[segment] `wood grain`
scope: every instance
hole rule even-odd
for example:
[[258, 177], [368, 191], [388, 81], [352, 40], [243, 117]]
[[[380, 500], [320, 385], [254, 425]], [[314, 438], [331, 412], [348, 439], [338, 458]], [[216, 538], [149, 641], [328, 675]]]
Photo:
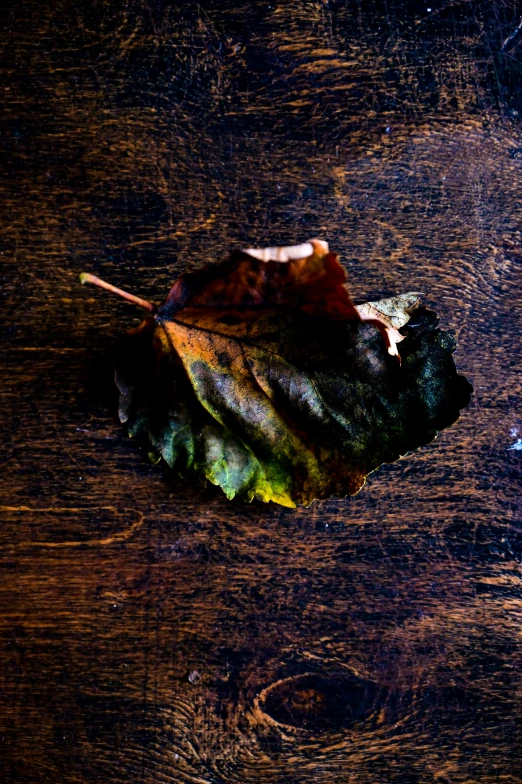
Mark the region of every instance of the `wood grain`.
[[[513, 2], [430, 2], [369, 2], [203, 3], [191, 5], [129, 0], [27, 2], [3, 11], [1, 199], [2, 246], [0, 560], [0, 779], [10, 784], [177, 782], [191, 784], [482, 784], [522, 782], [522, 648], [522, 574], [520, 361], [522, 228], [519, 9]], [[118, 425], [110, 356], [117, 336], [139, 318], [131, 306], [80, 288], [77, 275], [86, 269], [151, 300], [160, 300], [176, 275], [237, 245], [287, 245], [322, 235], [343, 256], [357, 300], [418, 289], [458, 338], [457, 366], [476, 386], [473, 401], [458, 423], [425, 449], [372, 475], [360, 495], [291, 511], [271, 505], [230, 503], [214, 488], [192, 488], [147, 463]]]

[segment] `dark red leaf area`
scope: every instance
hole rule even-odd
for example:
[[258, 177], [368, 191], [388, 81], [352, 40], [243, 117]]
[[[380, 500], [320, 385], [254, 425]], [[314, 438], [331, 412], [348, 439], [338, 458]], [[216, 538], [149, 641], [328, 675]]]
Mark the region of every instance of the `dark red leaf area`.
[[231, 253], [226, 261], [183, 275], [176, 281], [160, 311], [161, 316], [169, 318], [184, 307], [199, 308], [238, 306], [252, 307], [266, 305], [289, 305], [300, 308], [311, 314], [328, 316], [336, 320], [360, 320], [346, 288], [346, 273], [335, 253], [315, 254], [306, 258], [296, 259], [283, 263], [275, 261], [261, 261], [241, 251]]

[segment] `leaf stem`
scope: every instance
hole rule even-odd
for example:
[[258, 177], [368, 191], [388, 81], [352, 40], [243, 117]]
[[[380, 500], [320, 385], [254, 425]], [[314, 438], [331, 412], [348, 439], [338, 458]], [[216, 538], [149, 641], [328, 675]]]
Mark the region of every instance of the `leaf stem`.
[[80, 278], [81, 284], [89, 283], [116, 294], [130, 302], [153, 313], [156, 311], [156, 306], [153, 304], [145, 300], [116, 287], [109, 283], [89, 273], [81, 273]]

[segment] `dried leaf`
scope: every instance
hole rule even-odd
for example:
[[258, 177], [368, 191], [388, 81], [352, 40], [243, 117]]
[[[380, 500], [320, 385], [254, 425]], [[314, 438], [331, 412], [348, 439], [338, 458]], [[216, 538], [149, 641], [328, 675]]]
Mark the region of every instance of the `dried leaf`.
[[385, 337], [390, 355], [400, 357], [397, 346], [404, 338], [398, 330], [409, 321], [409, 313], [419, 301], [421, 295], [413, 292], [404, 294], [374, 302], [365, 303], [356, 307], [362, 321], [367, 321], [375, 324], [382, 323], [386, 330]]
[[361, 317], [379, 318], [389, 327], [397, 330], [404, 326], [409, 321], [411, 311], [419, 304], [421, 293], [410, 292], [405, 294], [387, 298], [374, 302], [369, 302], [356, 306]]
[[[453, 360], [454, 338], [438, 329], [437, 315], [417, 305], [419, 295], [412, 293], [355, 307], [347, 291], [345, 271], [323, 241], [315, 240], [298, 246], [233, 252], [224, 262], [179, 277], [160, 308], [116, 290], [153, 313], [121, 341], [116, 362], [116, 381], [121, 392], [119, 417], [154, 460], [162, 459], [180, 474], [203, 477], [222, 488], [228, 498], [259, 499], [292, 507], [332, 496], [357, 494], [368, 474], [384, 462], [391, 462], [434, 439], [438, 431], [454, 422], [470, 398], [471, 386], [457, 374]], [[81, 282], [100, 282], [86, 274]]]

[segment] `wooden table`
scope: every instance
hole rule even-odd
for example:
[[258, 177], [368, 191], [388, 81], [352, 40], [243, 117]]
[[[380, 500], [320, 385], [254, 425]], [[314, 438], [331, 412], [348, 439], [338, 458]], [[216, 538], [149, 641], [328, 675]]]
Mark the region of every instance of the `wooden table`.
[[[235, 784], [491, 784], [522, 781], [521, 676], [522, 571], [520, 358], [522, 171], [520, 6], [510, 0], [456, 2], [210, 2], [24, 0], [2, 12], [2, 188], [1, 315], [0, 780], [8, 784]], [[290, 511], [272, 505], [229, 503], [217, 488], [197, 489], [149, 464], [118, 424], [110, 355], [117, 336], [140, 318], [131, 305], [79, 286], [78, 273], [88, 270], [149, 299], [160, 300], [179, 272], [218, 258], [231, 246], [289, 244], [315, 236], [326, 238], [342, 255], [356, 300], [419, 289], [458, 338], [457, 365], [476, 387], [472, 405], [435, 443], [371, 476], [360, 495]]]

